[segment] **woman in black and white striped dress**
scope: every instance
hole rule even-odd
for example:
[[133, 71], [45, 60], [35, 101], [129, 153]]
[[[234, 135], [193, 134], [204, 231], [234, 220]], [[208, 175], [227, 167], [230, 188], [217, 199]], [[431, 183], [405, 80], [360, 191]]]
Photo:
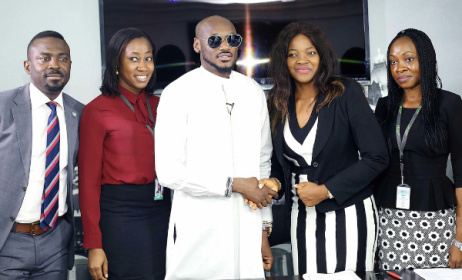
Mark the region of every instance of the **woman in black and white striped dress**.
[[272, 49], [270, 71], [275, 85], [269, 93], [268, 101], [272, 125], [273, 140], [272, 177], [278, 178], [282, 184], [280, 198], [284, 192], [286, 201], [291, 209], [291, 237], [295, 274], [330, 273], [346, 270], [361, 271], [372, 270], [377, 238], [377, 212], [373, 201], [371, 181], [388, 165], [387, 150], [377, 122], [359, 84], [352, 80], [333, 77], [337, 61], [334, 51], [321, 31], [316, 26], [300, 23], [291, 23], [283, 29]]

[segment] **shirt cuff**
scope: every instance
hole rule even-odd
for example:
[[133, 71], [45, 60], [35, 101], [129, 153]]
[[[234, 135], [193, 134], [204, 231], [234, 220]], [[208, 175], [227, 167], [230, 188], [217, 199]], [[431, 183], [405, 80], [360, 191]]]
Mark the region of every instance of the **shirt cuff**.
[[228, 177], [226, 184], [226, 188], [224, 196], [227, 198], [231, 197], [233, 188], [233, 179], [232, 177]]

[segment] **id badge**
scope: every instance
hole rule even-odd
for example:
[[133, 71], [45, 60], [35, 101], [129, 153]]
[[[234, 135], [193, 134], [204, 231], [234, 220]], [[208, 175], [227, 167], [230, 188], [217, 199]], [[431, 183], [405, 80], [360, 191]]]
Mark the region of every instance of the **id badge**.
[[157, 178], [155, 180], [155, 193], [154, 200], [163, 200], [163, 193], [164, 189], [162, 185], [160, 185]]
[[405, 184], [401, 184], [397, 186], [396, 199], [396, 208], [403, 209], [409, 209], [410, 207], [410, 200], [411, 188], [409, 185]]

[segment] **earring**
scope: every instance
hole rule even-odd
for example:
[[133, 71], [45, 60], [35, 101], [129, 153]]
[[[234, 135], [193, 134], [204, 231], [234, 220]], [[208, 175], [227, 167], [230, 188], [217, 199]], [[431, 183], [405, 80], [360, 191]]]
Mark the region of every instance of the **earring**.
[[116, 71], [116, 75], [119, 75], [119, 73], [117, 69]]

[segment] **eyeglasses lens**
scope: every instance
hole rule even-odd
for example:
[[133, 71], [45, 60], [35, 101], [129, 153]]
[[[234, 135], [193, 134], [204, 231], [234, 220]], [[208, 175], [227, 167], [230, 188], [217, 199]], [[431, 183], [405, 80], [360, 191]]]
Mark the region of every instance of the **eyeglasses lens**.
[[217, 35], [213, 35], [208, 38], [208, 45], [212, 48], [214, 49], [219, 47], [221, 45], [222, 41], [222, 40], [221, 36]]
[[240, 35], [236, 34], [231, 34], [227, 36], [227, 43], [232, 47], [236, 47], [240, 46], [240, 45], [242, 41], [242, 37]]

